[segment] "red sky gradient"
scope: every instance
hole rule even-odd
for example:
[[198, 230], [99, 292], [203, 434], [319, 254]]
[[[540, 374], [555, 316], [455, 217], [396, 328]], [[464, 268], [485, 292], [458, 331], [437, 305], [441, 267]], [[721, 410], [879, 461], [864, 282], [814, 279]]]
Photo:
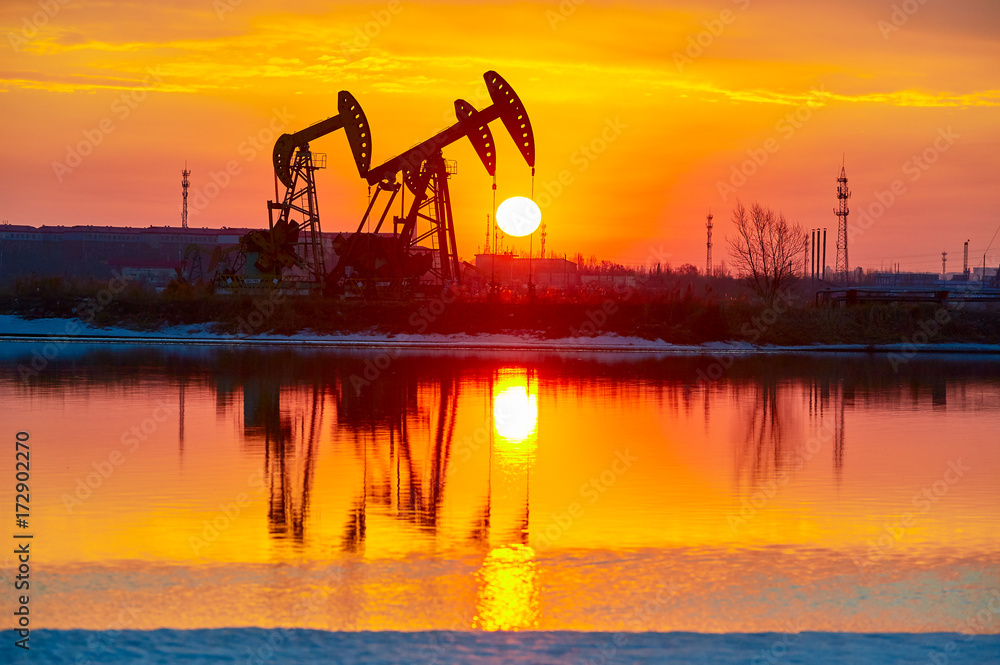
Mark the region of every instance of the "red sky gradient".
[[[538, 156], [535, 189], [548, 230], [547, 250], [638, 263], [659, 259], [704, 267], [704, 217], [710, 208], [715, 215], [716, 262], [723, 258], [735, 199], [772, 205], [807, 228], [828, 227], [828, 264], [835, 260], [835, 184], [845, 152], [854, 223], [869, 209], [873, 222], [850, 242], [851, 264], [872, 267], [898, 261], [904, 270], [940, 271], [940, 251], [949, 251], [949, 269], [960, 270], [965, 239], [977, 266], [1000, 221], [1000, 8], [994, 0], [794, 2], [790, 0], [692, 1], [462, 3], [187, 0], [169, 3], [7, 0], [0, 8], [0, 137], [0, 219], [19, 224], [180, 225], [180, 172], [186, 160], [192, 172], [192, 226], [266, 226], [266, 200], [275, 197], [270, 157], [274, 128], [292, 132], [336, 113], [336, 92], [346, 88], [358, 98], [372, 124], [375, 163], [380, 163], [454, 122], [453, 101], [463, 97], [481, 108], [489, 102], [481, 74], [494, 68], [512, 84], [532, 116]], [[320, 173], [320, 207], [325, 231], [354, 230], [364, 210], [368, 188], [356, 172], [345, 137], [340, 133], [315, 141], [312, 149], [329, 155], [329, 169]], [[460, 166], [452, 182], [460, 253], [468, 259], [484, 241], [486, 215], [492, 211], [490, 181], [468, 144], [445, 150]], [[530, 194], [531, 175], [498, 122], [498, 198]], [[239, 171], [214, 199], [198, 199], [231, 161]], [[80, 142], [89, 153], [70, 171], [58, 166]], [[881, 214], [877, 195], [893, 188], [900, 192]], [[733, 192], [733, 168], [752, 172]], [[1000, 242], [994, 241], [986, 263], [1000, 263]], [[604, 151], [587, 158], [580, 149], [593, 143]], [[922, 169], [911, 160], [921, 155], [934, 162]], [[549, 199], [560, 177], [569, 184]], [[265, 139], [257, 150], [247, 139], [255, 135]]]

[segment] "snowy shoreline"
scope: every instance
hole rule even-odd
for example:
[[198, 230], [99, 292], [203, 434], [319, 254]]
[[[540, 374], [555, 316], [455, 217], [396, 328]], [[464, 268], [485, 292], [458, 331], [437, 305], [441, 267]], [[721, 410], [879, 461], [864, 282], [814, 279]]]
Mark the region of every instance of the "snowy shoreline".
[[269, 334], [247, 336], [212, 332], [209, 324], [170, 327], [155, 331], [138, 331], [117, 327], [101, 328], [85, 324], [75, 319], [52, 318], [44, 319], [27, 319], [12, 315], [0, 315], [0, 342], [45, 342], [50, 343], [204, 345], [372, 349], [382, 348], [445, 351], [451, 350], [476, 351], [602, 352], [695, 355], [822, 352], [851, 353], [955, 353], [1000, 354], [1000, 345], [965, 343], [915, 344], [824, 344], [784, 346], [758, 345], [737, 341], [694, 344], [673, 344], [658, 340], [619, 336], [611, 333], [590, 337], [547, 338], [529, 334], [412, 334], [362, 333], [333, 335], [304, 332], [290, 336]]
[[996, 634], [924, 633], [860, 633], [826, 632], [774, 633], [611, 632], [558, 630], [506, 632], [453, 631], [377, 632], [340, 632], [295, 628], [231, 628], [182, 630], [32, 630], [32, 652], [15, 653], [11, 662], [24, 663], [43, 657], [49, 663], [76, 663], [82, 655], [106, 663], [230, 663], [265, 662], [280, 665], [330, 661], [330, 654], [337, 654], [339, 661], [370, 665], [389, 665], [419, 663], [465, 663], [471, 665], [498, 665], [514, 662], [530, 662], [545, 665], [573, 662], [595, 663], [616, 660], [644, 665], [669, 662], [677, 665], [765, 663], [791, 662], [809, 665], [915, 663], [945, 663], [952, 665], [976, 665], [993, 661], [1000, 639]]

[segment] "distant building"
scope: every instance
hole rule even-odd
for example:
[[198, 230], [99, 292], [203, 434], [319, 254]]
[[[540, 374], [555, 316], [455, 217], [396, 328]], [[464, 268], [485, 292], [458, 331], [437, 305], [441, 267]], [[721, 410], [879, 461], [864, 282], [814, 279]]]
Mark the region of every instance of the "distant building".
[[[971, 267], [971, 272], [970, 281], [975, 282], [984, 282], [984, 270], [981, 265], [977, 267]], [[985, 270], [985, 282], [995, 282], [1000, 269], [988, 267]]]
[[581, 286], [586, 286], [607, 288], [620, 287], [634, 287], [638, 284], [636, 275], [632, 274], [598, 274], [584, 274], [580, 276], [580, 282]]
[[537, 288], [564, 288], [578, 286], [580, 282], [576, 263], [560, 258], [531, 258], [515, 256], [511, 254], [475, 254], [475, 267], [487, 284], [493, 279], [503, 286], [526, 287], [530, 279]]
[[[220, 251], [224, 262], [236, 260], [240, 237], [256, 229], [244, 228], [117, 227], [105, 226], [49, 226], [35, 227], [20, 225], [0, 224], [0, 282], [28, 276], [110, 279], [114, 272], [153, 286], [164, 286], [177, 276], [178, 268], [189, 275], [196, 265], [201, 274], [193, 276], [210, 281], [210, 263], [213, 252]], [[341, 233], [323, 233], [322, 240], [327, 270], [337, 263], [334, 241]]]
[[923, 273], [901, 272], [876, 271], [871, 274], [875, 286], [902, 287], [935, 286], [940, 281], [941, 277], [939, 273]]
[[251, 230], [243, 228], [206, 229], [170, 227], [50, 226], [35, 227], [5, 224], [0, 226], [0, 281], [31, 275], [108, 279], [114, 271], [152, 284], [161, 285], [170, 281], [186, 258], [193, 260], [195, 254], [199, 254], [206, 269], [212, 253], [216, 248], [230, 249], [238, 246], [239, 237]]

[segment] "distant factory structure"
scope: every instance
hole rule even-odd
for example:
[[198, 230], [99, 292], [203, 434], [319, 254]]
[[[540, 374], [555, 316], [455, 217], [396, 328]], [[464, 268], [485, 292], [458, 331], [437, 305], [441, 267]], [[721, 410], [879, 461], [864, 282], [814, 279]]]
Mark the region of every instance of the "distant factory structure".
[[902, 287], [933, 286], [941, 281], [941, 275], [937, 273], [927, 272], [904, 272], [882, 271], [875, 271], [870, 274], [870, 280], [875, 286], [894, 287]]
[[[46, 277], [109, 279], [117, 274], [139, 283], [161, 288], [177, 278], [211, 283], [215, 273], [238, 255], [240, 239], [255, 229], [231, 227], [219, 228], [76, 226], [33, 226], [0, 224], [0, 282], [31, 276]], [[570, 288], [582, 284], [577, 264], [564, 258], [529, 258], [510, 254], [476, 254], [474, 266], [462, 262], [463, 273], [472, 286], [487, 287], [492, 279], [503, 287], [524, 288], [530, 281], [538, 288]], [[340, 258], [337, 250], [342, 248], [348, 234], [323, 232], [320, 238], [326, 266], [336, 266]]]
[[[33, 226], [2, 224], [0, 228], [0, 282], [30, 276], [107, 279], [117, 273], [129, 279], [161, 287], [179, 276], [193, 280], [211, 281], [212, 255], [222, 264], [238, 250], [240, 238], [253, 230], [248, 228], [212, 228], [80, 226]], [[323, 249], [333, 255], [334, 240], [339, 234], [323, 234]]]
[[569, 288], [579, 285], [581, 281], [577, 264], [564, 258], [529, 258], [507, 253], [493, 254], [481, 253], [475, 255], [474, 266], [481, 279], [488, 283], [492, 281], [503, 287], [526, 288], [530, 282], [537, 288]]

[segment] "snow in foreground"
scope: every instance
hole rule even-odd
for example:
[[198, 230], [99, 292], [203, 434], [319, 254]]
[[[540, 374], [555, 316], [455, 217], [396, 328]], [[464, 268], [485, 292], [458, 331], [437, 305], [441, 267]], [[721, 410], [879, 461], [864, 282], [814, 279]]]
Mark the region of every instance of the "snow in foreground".
[[1000, 652], [1000, 635], [965, 635], [950, 633], [898, 634], [806, 633], [718, 634], [684, 633], [530, 632], [508, 633], [450, 632], [369, 632], [349, 633], [308, 630], [244, 628], [240, 629], [128, 631], [31, 631], [29, 653], [8, 644], [2, 646], [6, 653], [15, 652], [10, 662], [55, 663], [234, 663], [284, 665], [332, 662], [375, 665], [404, 664], [438, 665], [456, 663], [488, 665], [507, 663], [607, 665], [611, 663], [732, 664], [870, 664], [877, 665], [922, 663], [977, 664], [995, 662]]
[[[348, 334], [319, 334], [306, 331], [290, 336], [273, 334], [245, 335], [213, 332], [211, 324], [178, 326], [152, 331], [137, 331], [119, 327], [101, 328], [81, 323], [73, 319], [26, 319], [12, 315], [0, 315], [0, 339], [24, 339], [39, 338], [47, 341], [74, 342], [159, 343], [182, 344], [230, 344], [361, 348], [368, 347], [388, 347], [439, 350], [518, 350], [572, 352], [581, 351], [608, 351], [655, 352], [671, 354], [694, 353], [744, 353], [764, 351], [867, 351], [873, 348], [862, 344], [812, 345], [790, 346], [757, 346], [747, 342], [737, 341], [684, 345], [608, 333], [585, 337], [546, 338], [527, 332], [520, 334], [391, 334], [373, 332]], [[944, 343], [915, 345], [891, 344], [878, 345], [878, 350], [910, 353], [916, 350], [949, 352], [1000, 353], [1000, 344]]]

